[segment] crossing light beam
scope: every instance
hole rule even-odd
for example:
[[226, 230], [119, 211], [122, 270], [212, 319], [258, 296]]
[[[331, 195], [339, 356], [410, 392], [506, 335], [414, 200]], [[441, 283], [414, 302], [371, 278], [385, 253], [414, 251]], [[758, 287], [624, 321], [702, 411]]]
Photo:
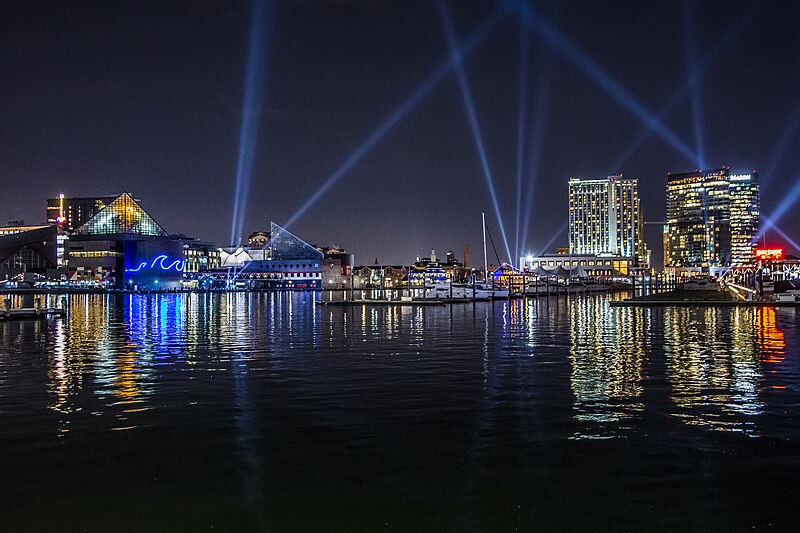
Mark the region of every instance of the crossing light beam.
[[230, 240], [231, 245], [240, 244], [246, 212], [262, 109], [263, 95], [263, 82], [266, 70], [267, 52], [266, 41], [270, 19], [270, 0], [253, 0], [248, 53], [239, 140], [233, 212]]
[[[452, 60], [448, 58], [437, 66], [431, 73], [422, 80], [418, 86], [395, 107], [383, 120], [356, 148], [320, 185], [290, 218], [282, 226], [287, 229], [303, 215], [306, 211], [323, 197], [327, 191], [348, 173], [353, 166], [359, 162], [434, 90], [450, 73], [454, 67]], [[498, 9], [467, 37], [458, 48], [461, 55], [465, 57], [470, 55], [477, 47], [497, 26], [509, 13], [502, 9]]]
[[523, 19], [531, 30], [535, 32], [546, 44], [576, 67], [591, 81], [635, 117], [651, 129], [676, 150], [690, 160], [694, 160], [695, 152], [690, 148], [662, 122], [660, 118], [640, 103], [630, 91], [614, 78], [595, 61], [559, 31], [555, 25], [533, 10], [529, 4], [525, 3], [520, 7], [526, 15]]
[[482, 169], [503, 240], [507, 256], [511, 261], [511, 254], [496, 191], [495, 184], [485, 147], [482, 134], [464, 65], [463, 55], [458, 48], [455, 31], [450, 13], [444, 1], [438, 0], [437, 5], [444, 28], [445, 34], [450, 50], [463, 102], [466, 110]]

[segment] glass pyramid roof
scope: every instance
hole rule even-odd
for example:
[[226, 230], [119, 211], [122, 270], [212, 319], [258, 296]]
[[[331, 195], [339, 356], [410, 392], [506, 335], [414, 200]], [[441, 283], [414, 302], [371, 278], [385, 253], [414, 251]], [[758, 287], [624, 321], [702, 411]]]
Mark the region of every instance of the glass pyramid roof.
[[271, 251], [271, 257], [278, 260], [289, 259], [323, 259], [323, 253], [283, 228], [272, 222], [271, 225], [271, 238], [267, 246]]
[[123, 234], [153, 236], [168, 236], [167, 232], [126, 192], [124, 192], [74, 232], [78, 235], [94, 235]]

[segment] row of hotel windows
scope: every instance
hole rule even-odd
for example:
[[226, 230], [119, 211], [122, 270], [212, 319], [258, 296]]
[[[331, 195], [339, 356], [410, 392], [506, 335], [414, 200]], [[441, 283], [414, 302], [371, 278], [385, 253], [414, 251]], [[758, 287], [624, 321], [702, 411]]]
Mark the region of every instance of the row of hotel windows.
[[629, 263], [629, 261], [622, 261], [624, 262], [605, 260], [607, 261], [599, 260], [583, 260], [561, 261], [562, 260], [555, 261], [551, 260], [549, 261], [534, 261], [531, 263], [531, 267], [546, 266], [609, 266]]
[[300, 278], [321, 278], [323, 274], [319, 273], [311, 273], [289, 272], [283, 273], [277, 272], [273, 273], [271, 272], [269, 273], [260, 273], [252, 274], [252, 278], [256, 279], [260, 278], [267, 279]]
[[[281, 264], [277, 264], [269, 263], [268, 266], [270, 269], [281, 268], [312, 268], [312, 264], [308, 263], [308, 264], [302, 263], [304, 264], [287, 264], [285, 263]], [[319, 267], [319, 263], [314, 263], [313, 265], [314, 269]], [[260, 268], [264, 268], [261, 265]]]
[[115, 257], [121, 255], [119, 252], [109, 251], [70, 251], [70, 257], [88, 257], [92, 258], [111, 257]]

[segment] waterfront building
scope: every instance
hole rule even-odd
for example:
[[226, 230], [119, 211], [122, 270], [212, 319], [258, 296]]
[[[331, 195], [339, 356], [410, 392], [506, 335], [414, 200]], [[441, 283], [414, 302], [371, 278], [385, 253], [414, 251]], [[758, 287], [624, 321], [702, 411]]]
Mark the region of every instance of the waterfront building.
[[41, 225], [39, 226], [20, 226], [0, 227], [0, 281], [9, 279], [15, 276], [28, 273], [40, 276], [56, 277], [54, 273], [57, 266], [57, 229], [53, 226]]
[[47, 199], [47, 206], [46, 215], [48, 224], [56, 225], [66, 232], [73, 232], [85, 224], [93, 217], [109, 204], [117, 198], [117, 196], [83, 197], [66, 197], [61, 193], [59, 197]]
[[406, 285], [408, 283], [410, 267], [401, 265], [379, 264], [358, 266], [353, 269], [354, 274], [353, 278], [354, 288], [358, 289], [373, 288], [394, 288]]
[[267, 244], [271, 237], [270, 232], [266, 231], [256, 231], [251, 234], [248, 238], [248, 248], [263, 248]]
[[636, 263], [643, 266], [648, 263], [648, 255], [643, 241], [642, 216], [638, 191], [638, 179], [625, 179], [619, 174], [602, 179], [584, 179], [570, 178], [569, 183], [569, 254], [583, 256], [607, 254], [633, 258]]
[[354, 255], [346, 252], [344, 249], [340, 249], [333, 247], [328, 248], [316, 246], [314, 247], [323, 253], [322, 279], [321, 286], [324, 288], [350, 288], [351, 280], [353, 275]]
[[730, 175], [730, 197], [731, 251], [731, 266], [742, 266], [752, 262], [758, 243], [757, 243], [760, 226], [760, 196], [758, 176], [757, 172], [742, 174]]
[[[14, 223], [6, 226], [0, 227], [0, 236], [3, 236], [17, 234], [45, 228], [49, 226], [45, 225], [25, 225], [21, 223]], [[18, 222], [16, 221], [8, 221], [11, 222]]]
[[47, 223], [56, 226], [59, 230], [57, 238], [57, 257], [58, 267], [68, 268], [66, 253], [70, 234], [86, 223], [116, 198], [116, 196], [84, 197], [66, 197], [62, 193], [56, 198], [47, 199], [46, 213]]
[[287, 230], [272, 222], [268, 240], [259, 248], [240, 247], [219, 248], [219, 268], [197, 273], [186, 273], [187, 281], [191, 284], [207, 288], [232, 288], [250, 290], [277, 289], [321, 289], [324, 253]]
[[759, 190], [757, 173], [732, 175], [728, 166], [717, 169], [704, 170], [668, 175], [667, 192], [667, 214], [664, 232], [664, 248], [665, 268], [670, 271], [705, 271], [716, 274], [730, 266], [739, 266], [752, 262], [759, 226]]
[[103, 208], [70, 236], [67, 248], [68, 267], [70, 283], [110, 288], [151, 290], [156, 289], [175, 289], [181, 287], [185, 265], [183, 245], [180, 240], [175, 240], [127, 193], [122, 193]]
[[184, 251], [183, 256], [185, 262], [184, 273], [201, 272], [220, 268], [220, 251], [214, 243], [207, 241], [203, 241], [181, 234], [171, 235], [172, 239], [180, 243]]
[[458, 282], [466, 282], [470, 274], [463, 264], [456, 259], [454, 252], [451, 250], [447, 252], [444, 261], [440, 261], [436, 255], [435, 250], [431, 250], [431, 257], [426, 257], [418, 258], [409, 272], [409, 280], [411, 284], [423, 285], [423, 278], [426, 285], [432, 285], [438, 283], [444, 283], [449, 281]]
[[529, 281], [529, 273], [517, 268], [510, 264], [504, 262], [490, 271], [488, 278], [491, 280], [492, 286], [513, 291], [523, 292]]
[[607, 254], [598, 255], [590, 254], [559, 254], [546, 254], [538, 256], [528, 256], [520, 258], [520, 270], [541, 274], [542, 275], [553, 275], [573, 272], [576, 277], [603, 277], [628, 276], [638, 268], [636, 259], [632, 257]]

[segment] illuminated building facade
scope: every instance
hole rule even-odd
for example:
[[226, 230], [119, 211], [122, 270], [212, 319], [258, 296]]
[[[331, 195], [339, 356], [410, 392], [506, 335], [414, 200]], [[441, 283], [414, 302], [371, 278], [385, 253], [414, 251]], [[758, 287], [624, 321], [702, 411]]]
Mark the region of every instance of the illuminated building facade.
[[116, 199], [116, 196], [91, 197], [74, 197], [70, 198], [66, 197], [63, 194], [56, 198], [47, 199], [47, 220], [48, 224], [57, 225], [62, 229], [68, 232], [73, 232], [86, 223], [110, 203]]
[[628, 276], [633, 272], [636, 266], [634, 258], [627, 256], [617, 256], [609, 254], [598, 255], [590, 254], [547, 254], [539, 256], [528, 256], [520, 258], [520, 269], [527, 272], [531, 272], [540, 275], [555, 275], [554, 273], [572, 272], [574, 276], [579, 277], [587, 276], [592, 277], [603, 277]]
[[0, 236], [3, 236], [17, 234], [45, 228], [49, 226], [43, 225], [24, 225], [21, 224], [17, 225], [12, 225], [0, 227]]
[[219, 268], [197, 273], [187, 273], [186, 277], [189, 282], [203, 288], [230, 288], [250, 290], [293, 289], [297, 290], [318, 289], [322, 287], [324, 253], [273, 222], [266, 241], [263, 246], [256, 248], [235, 247], [219, 249]]
[[[358, 266], [353, 269], [353, 285], [355, 289], [382, 288], [394, 288], [403, 286], [407, 284], [411, 267], [400, 265], [384, 265], [375, 264], [371, 265]], [[422, 284], [421, 277], [419, 283]]]
[[157, 289], [176, 289], [181, 287], [185, 265], [182, 241], [174, 239], [126, 192], [114, 199], [71, 235], [67, 248], [69, 276], [70, 283], [122, 289], [152, 290]]
[[56, 245], [57, 229], [52, 226], [22, 226], [0, 227], [0, 280], [5, 280], [12, 276], [23, 273], [29, 273], [45, 275], [57, 266]]
[[435, 255], [435, 250], [431, 250], [431, 257], [426, 257], [418, 258], [413, 267], [409, 273], [409, 282], [413, 285], [423, 285], [423, 279], [425, 284], [430, 285], [451, 281], [458, 282], [466, 282], [470, 273], [464, 268], [464, 264], [457, 260], [453, 251], [448, 251], [443, 262]]
[[636, 263], [643, 266], [648, 263], [648, 255], [643, 241], [642, 220], [637, 179], [624, 179], [620, 174], [602, 179], [585, 180], [573, 178], [569, 180], [569, 254], [574, 255], [597, 255], [605, 254], [634, 258]]
[[172, 240], [178, 241], [183, 249], [183, 257], [185, 262], [184, 271], [186, 273], [197, 272], [218, 269], [220, 265], [220, 251], [215, 244], [211, 242], [198, 240], [181, 234], [171, 236]]
[[757, 171], [749, 174], [730, 175], [730, 199], [731, 247], [732, 259], [731, 266], [741, 266], [751, 263], [755, 252], [760, 226], [760, 198], [758, 176]]
[[731, 175], [728, 167], [718, 169], [675, 174], [670, 174], [667, 185], [667, 217], [664, 234], [665, 267], [672, 269], [723, 267], [751, 262], [759, 225], [759, 194], [757, 173], [737, 175]]
[[324, 255], [322, 270], [322, 288], [349, 288], [351, 283], [351, 276], [353, 275], [354, 255], [346, 252], [344, 249], [330, 248], [323, 248], [317, 247]]

